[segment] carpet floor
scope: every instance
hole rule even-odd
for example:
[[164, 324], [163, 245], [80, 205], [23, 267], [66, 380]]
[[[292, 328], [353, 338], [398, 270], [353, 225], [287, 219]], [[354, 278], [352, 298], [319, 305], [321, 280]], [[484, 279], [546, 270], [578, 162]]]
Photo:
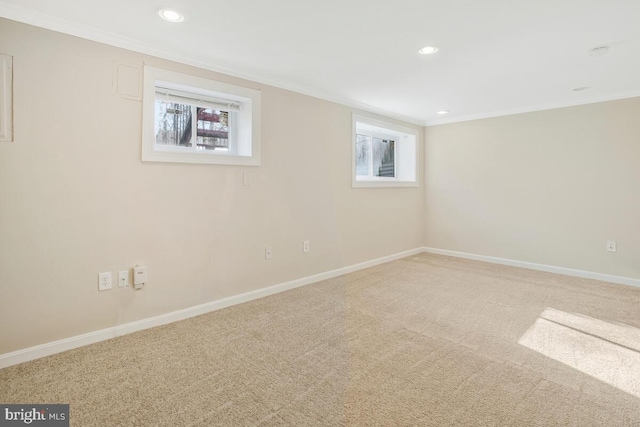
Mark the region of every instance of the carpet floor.
[[640, 289], [590, 280], [428, 254], [417, 255], [179, 322], [135, 333], [0, 370], [0, 403], [70, 403], [72, 426], [549, 426], [640, 426]]

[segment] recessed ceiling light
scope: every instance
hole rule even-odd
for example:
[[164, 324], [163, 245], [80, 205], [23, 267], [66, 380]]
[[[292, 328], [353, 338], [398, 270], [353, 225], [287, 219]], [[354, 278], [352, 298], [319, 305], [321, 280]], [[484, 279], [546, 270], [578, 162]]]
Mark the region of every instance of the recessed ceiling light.
[[418, 53], [422, 54], [423, 55], [428, 55], [435, 54], [439, 50], [437, 47], [433, 46], [427, 46], [420, 49], [419, 49]]
[[604, 46], [600, 46], [590, 49], [588, 52], [590, 56], [600, 56], [604, 55], [609, 52], [609, 46], [603, 45]]
[[590, 88], [591, 87], [577, 87], [573, 89], [572, 90], [572, 91], [577, 92], [586, 90]]
[[184, 21], [184, 15], [174, 10], [170, 9], [161, 9], [158, 11], [158, 15], [163, 19], [170, 22], [180, 22]]
[[441, 110], [436, 113], [440, 115], [445, 115], [449, 113], [449, 111], [447, 110]]

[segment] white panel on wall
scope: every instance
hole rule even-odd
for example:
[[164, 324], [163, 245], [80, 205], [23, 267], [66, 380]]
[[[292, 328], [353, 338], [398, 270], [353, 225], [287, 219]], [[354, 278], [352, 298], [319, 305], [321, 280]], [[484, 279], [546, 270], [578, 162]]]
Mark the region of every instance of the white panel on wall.
[[12, 117], [13, 108], [12, 95], [12, 65], [13, 59], [11, 55], [0, 54], [0, 141], [13, 141], [13, 131], [12, 126], [13, 122]]
[[142, 100], [142, 71], [140, 66], [125, 64], [115, 61], [113, 62], [113, 89], [115, 94], [125, 99], [137, 100], [138, 101]]

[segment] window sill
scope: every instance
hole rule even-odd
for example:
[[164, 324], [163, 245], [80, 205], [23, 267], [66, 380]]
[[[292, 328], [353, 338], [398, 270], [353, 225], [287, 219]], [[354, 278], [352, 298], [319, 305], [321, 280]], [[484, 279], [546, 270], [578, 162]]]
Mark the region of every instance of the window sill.
[[419, 187], [418, 182], [412, 181], [385, 180], [356, 180], [352, 182], [352, 188], [414, 188]]
[[142, 156], [142, 160], [148, 162], [188, 163], [203, 164], [233, 165], [246, 166], [260, 166], [260, 159], [250, 156], [239, 156], [225, 153], [199, 152], [195, 153], [181, 152], [177, 152], [173, 150], [152, 150], [147, 152], [143, 151]]

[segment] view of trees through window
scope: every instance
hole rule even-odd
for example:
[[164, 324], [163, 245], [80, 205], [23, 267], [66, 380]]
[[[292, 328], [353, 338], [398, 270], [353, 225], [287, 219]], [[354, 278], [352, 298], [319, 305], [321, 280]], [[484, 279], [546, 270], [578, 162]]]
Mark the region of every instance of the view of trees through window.
[[156, 144], [175, 146], [191, 147], [192, 119], [191, 106], [189, 105], [156, 101]]
[[395, 177], [395, 141], [391, 139], [385, 139], [363, 134], [356, 134], [356, 176], [391, 177]]
[[[207, 108], [195, 107], [191, 105], [160, 101], [155, 102], [155, 124], [156, 144], [170, 146], [176, 146], [206, 150], [213, 150], [218, 149], [229, 150], [229, 112]], [[195, 125], [196, 135], [193, 139], [194, 119], [194, 111], [195, 109], [196, 127]]]

